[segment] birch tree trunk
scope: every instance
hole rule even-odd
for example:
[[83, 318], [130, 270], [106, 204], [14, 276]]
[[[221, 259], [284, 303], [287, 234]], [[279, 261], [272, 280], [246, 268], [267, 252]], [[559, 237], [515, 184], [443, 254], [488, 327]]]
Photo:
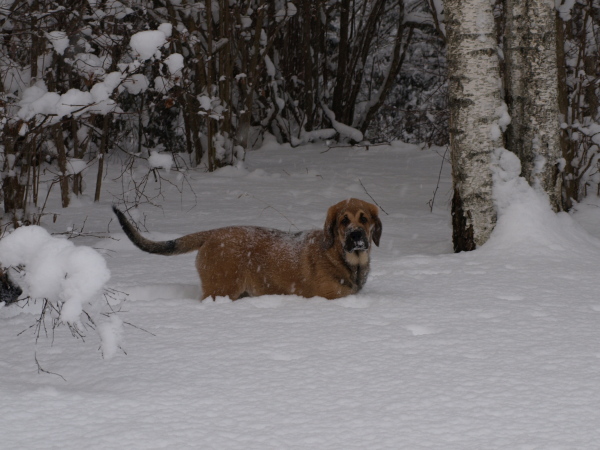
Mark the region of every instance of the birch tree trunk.
[[559, 162], [562, 155], [560, 135], [556, 27], [556, 14], [553, 2], [546, 0], [505, 0], [506, 13], [505, 38], [506, 78], [507, 103], [512, 121], [508, 130], [507, 148], [517, 154], [522, 163], [522, 174], [531, 185], [547, 193], [552, 207], [556, 211], [561, 210], [562, 202], [561, 198], [562, 180], [559, 169]]
[[496, 146], [491, 130], [501, 103], [500, 79], [494, 18], [489, 0], [445, 0], [449, 86], [449, 100], [450, 114], [449, 125], [454, 195], [452, 203], [453, 239], [455, 252], [473, 250], [486, 242], [496, 222], [496, 214], [492, 196], [491, 156]]

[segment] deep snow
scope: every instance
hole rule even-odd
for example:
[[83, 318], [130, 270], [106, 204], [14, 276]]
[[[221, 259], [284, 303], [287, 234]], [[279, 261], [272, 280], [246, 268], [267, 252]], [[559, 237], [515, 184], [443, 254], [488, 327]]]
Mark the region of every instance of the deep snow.
[[[92, 234], [74, 239], [75, 244], [92, 246], [103, 254], [112, 275], [107, 287], [127, 293], [125, 302], [111, 305], [121, 313], [101, 326], [103, 335], [117, 339], [121, 321], [125, 322], [120, 350], [111, 359], [102, 359], [97, 331], [88, 330], [85, 342], [72, 338], [66, 326], [35, 343], [32, 326], [39, 312], [39, 304], [0, 307], [0, 374], [0, 448], [7, 449], [132, 449], [178, 448], [230, 449], [596, 449], [600, 440], [600, 301], [596, 290], [600, 257], [600, 203], [595, 198], [582, 203], [573, 216], [550, 213], [539, 196], [503, 171], [497, 174], [504, 182], [498, 196], [503, 212], [490, 242], [473, 253], [451, 254], [449, 165], [445, 164], [432, 213], [428, 204], [437, 183], [443, 149], [426, 149], [398, 143], [391, 147], [328, 148], [317, 144], [295, 149], [270, 143], [248, 155], [245, 165], [225, 168], [213, 174], [190, 171], [185, 175], [193, 188], [177, 191], [183, 176], [174, 170], [161, 174], [175, 184], [162, 183], [161, 209], [144, 204], [135, 214], [158, 240], [209, 228], [243, 223], [292, 230], [322, 227], [329, 205], [349, 196], [370, 200], [364, 189], [384, 208], [381, 247], [373, 250], [372, 272], [362, 293], [335, 301], [281, 296], [198, 302], [200, 293], [192, 255], [166, 257], [147, 255], [134, 248], [112, 219], [110, 205], [121, 191], [118, 167], [109, 165], [104, 198], [99, 205], [84, 196], [64, 211], [53, 205], [48, 208], [59, 213], [57, 223], [43, 222], [51, 232], [64, 233], [70, 226]], [[35, 357], [43, 369], [60, 375], [39, 373]], [[98, 238], [108, 228], [111, 238]], [[89, 172], [88, 193], [95, 175]]]

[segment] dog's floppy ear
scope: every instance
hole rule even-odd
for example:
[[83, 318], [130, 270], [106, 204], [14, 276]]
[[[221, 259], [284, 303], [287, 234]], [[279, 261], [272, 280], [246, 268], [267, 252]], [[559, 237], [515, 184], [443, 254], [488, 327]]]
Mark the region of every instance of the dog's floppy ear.
[[382, 234], [382, 223], [379, 217], [378, 211], [378, 207], [374, 206], [375, 205], [370, 205], [370, 213], [374, 222], [374, 227], [372, 231], [372, 238], [374, 243], [379, 246], [381, 234]]
[[330, 248], [334, 245], [336, 221], [339, 208], [339, 203], [330, 207], [328, 211], [324, 226], [324, 232], [325, 238], [326, 248]]

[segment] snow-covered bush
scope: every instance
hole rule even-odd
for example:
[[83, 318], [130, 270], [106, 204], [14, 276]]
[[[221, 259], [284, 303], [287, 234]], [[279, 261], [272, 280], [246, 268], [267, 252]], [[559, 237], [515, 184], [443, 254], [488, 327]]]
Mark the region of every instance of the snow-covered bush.
[[69, 240], [52, 236], [44, 229], [38, 226], [19, 227], [0, 241], [0, 265], [6, 267], [19, 267], [19, 276], [12, 278], [24, 292], [20, 297], [42, 302], [42, 309], [37, 330], [47, 329], [45, 322], [49, 320], [51, 329], [62, 324], [68, 326], [74, 336], [83, 337], [88, 329], [96, 329], [100, 337], [102, 350], [105, 357], [113, 356], [120, 343], [121, 329], [120, 319], [110, 317], [107, 322], [100, 313], [101, 307], [105, 302], [103, 295], [103, 288], [110, 278], [110, 273], [102, 256], [92, 248], [84, 246], [76, 246]]

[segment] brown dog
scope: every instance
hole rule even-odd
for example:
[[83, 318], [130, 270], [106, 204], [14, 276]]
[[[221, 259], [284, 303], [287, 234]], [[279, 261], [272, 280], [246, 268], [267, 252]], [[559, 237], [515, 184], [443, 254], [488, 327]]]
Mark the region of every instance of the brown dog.
[[352, 197], [329, 208], [323, 230], [315, 230], [297, 233], [290, 233], [269, 228], [242, 226], [228, 227], [198, 232], [171, 241], [155, 242], [144, 238], [127, 220], [124, 214], [113, 206], [114, 211], [126, 235], [137, 247], [146, 252], [164, 255], [175, 255], [197, 250], [196, 267], [202, 283], [203, 297], [229, 296], [233, 300], [246, 296], [256, 296], [272, 294], [297, 295], [305, 297], [319, 296], [334, 299], [356, 293], [363, 287], [369, 272], [371, 243], [379, 244], [382, 228], [377, 206]]

